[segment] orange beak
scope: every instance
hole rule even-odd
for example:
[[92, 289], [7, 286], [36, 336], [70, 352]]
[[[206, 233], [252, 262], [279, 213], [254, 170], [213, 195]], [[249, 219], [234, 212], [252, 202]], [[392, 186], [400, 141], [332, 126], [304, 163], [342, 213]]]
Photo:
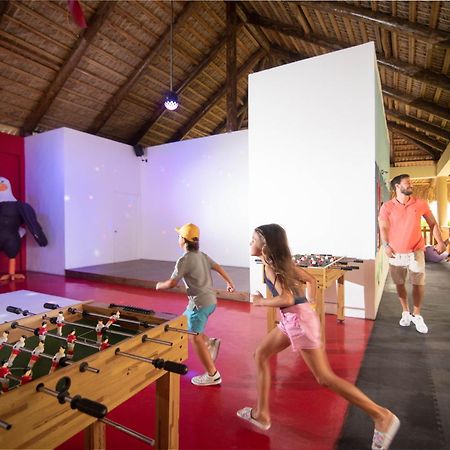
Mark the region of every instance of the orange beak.
[[8, 190], [8, 188], [6, 184], [1, 183], [0, 186], [0, 192]]

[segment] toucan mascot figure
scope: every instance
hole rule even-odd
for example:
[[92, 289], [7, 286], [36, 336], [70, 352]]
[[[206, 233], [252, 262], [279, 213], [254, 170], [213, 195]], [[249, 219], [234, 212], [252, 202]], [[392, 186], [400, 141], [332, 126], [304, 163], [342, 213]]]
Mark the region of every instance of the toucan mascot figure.
[[13, 196], [9, 180], [0, 176], [0, 251], [4, 252], [9, 259], [9, 273], [5, 275], [0, 276], [0, 281], [19, 280], [26, 278], [21, 274], [16, 274], [16, 257], [20, 250], [21, 238], [24, 233], [24, 229], [20, 227], [24, 223], [40, 247], [45, 247], [48, 243], [47, 239], [41, 227], [37, 220], [35, 212], [29, 204], [19, 201]]

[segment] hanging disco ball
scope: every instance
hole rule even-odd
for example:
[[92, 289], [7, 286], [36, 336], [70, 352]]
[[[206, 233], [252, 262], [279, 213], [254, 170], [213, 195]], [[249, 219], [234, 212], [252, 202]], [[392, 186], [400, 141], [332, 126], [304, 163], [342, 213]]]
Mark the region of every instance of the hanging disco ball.
[[177, 94], [173, 91], [169, 91], [166, 96], [165, 99], [164, 104], [167, 110], [175, 110], [178, 106], [178, 98]]

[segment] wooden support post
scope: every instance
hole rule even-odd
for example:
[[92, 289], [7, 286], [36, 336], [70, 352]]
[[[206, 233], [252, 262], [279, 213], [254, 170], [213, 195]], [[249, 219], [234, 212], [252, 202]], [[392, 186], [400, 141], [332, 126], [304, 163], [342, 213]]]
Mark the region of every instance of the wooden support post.
[[156, 442], [155, 446], [156, 450], [177, 450], [179, 447], [179, 409], [180, 387], [180, 376], [174, 373], [168, 372], [156, 381]]
[[96, 421], [85, 429], [84, 434], [84, 450], [106, 450], [106, 425], [100, 421]]
[[337, 283], [337, 320], [341, 322], [343, 322], [345, 317], [344, 314], [344, 306], [345, 308], [344, 299], [345, 298], [344, 291], [344, 275], [342, 275], [338, 278]]

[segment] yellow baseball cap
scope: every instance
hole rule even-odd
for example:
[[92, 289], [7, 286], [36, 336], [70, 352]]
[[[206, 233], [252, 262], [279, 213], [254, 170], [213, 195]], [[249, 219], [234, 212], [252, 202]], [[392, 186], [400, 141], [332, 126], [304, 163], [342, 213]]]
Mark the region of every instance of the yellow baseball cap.
[[192, 242], [195, 241], [199, 240], [199, 236], [200, 232], [199, 228], [195, 225], [191, 223], [188, 223], [179, 228], [175, 228], [175, 231], [182, 237], [187, 240]]

